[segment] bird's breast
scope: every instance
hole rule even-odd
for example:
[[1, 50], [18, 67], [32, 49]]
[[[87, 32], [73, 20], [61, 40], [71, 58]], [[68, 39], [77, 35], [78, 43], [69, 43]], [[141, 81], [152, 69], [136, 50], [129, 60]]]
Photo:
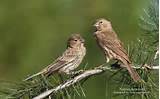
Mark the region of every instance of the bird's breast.
[[62, 72], [67, 74], [71, 73], [69, 72], [72, 71], [78, 67], [82, 61], [86, 53], [86, 51], [85, 47], [81, 47], [81, 48], [76, 49], [74, 53], [74, 55], [78, 56], [76, 57], [75, 58], [72, 62], [70, 62], [60, 69], [59, 72]]

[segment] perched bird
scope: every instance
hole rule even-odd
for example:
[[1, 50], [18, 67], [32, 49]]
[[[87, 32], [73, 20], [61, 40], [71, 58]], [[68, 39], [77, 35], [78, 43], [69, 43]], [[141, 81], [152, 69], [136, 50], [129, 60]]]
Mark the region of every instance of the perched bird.
[[30, 79], [36, 76], [40, 75], [49, 76], [54, 73], [57, 73], [55, 72], [62, 74], [60, 73], [70, 74], [71, 72], [72, 71], [78, 67], [82, 61], [86, 53], [86, 49], [84, 45], [84, 40], [81, 36], [80, 34], [72, 34], [70, 38], [68, 40], [67, 44], [67, 48], [63, 54], [59, 57], [52, 63], [45, 68], [41, 71], [40, 72], [35, 74], [31, 76], [26, 79], [25, 80], [25, 81]]
[[105, 19], [101, 18], [102, 19], [98, 19], [94, 25], [96, 28], [96, 32], [94, 32], [94, 35], [96, 39], [98, 44], [103, 51], [105, 55], [106, 61], [108, 62], [112, 59], [119, 61], [125, 66], [123, 66], [121, 67], [126, 67], [129, 73], [135, 82], [139, 81], [140, 80], [140, 76], [139, 75], [131, 66], [131, 62], [126, 51], [123, 46], [122, 42], [119, 39], [117, 35], [113, 29], [110, 21], [109, 21]]

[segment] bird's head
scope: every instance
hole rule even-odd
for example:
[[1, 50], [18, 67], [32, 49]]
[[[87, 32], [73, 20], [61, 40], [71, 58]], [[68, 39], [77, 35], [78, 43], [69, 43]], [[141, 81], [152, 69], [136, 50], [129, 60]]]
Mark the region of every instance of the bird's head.
[[111, 22], [103, 18], [101, 18], [95, 21], [97, 22], [93, 25], [95, 26], [97, 31], [104, 31], [111, 30], [112, 29]]
[[85, 41], [80, 34], [73, 34], [69, 37], [68, 42], [68, 47], [76, 48], [77, 46], [77, 48], [81, 46], [83, 46]]

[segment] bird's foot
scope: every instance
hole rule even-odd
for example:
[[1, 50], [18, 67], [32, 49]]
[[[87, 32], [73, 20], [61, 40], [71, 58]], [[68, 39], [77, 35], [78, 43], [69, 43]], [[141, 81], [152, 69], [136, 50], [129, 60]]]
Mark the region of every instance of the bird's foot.
[[111, 63], [111, 68], [116, 69], [118, 69], [122, 66], [117, 62], [119, 61], [116, 62], [112, 64]]
[[78, 75], [82, 73], [84, 70], [77, 70], [79, 71], [74, 71], [70, 72], [70, 77], [73, 78]]

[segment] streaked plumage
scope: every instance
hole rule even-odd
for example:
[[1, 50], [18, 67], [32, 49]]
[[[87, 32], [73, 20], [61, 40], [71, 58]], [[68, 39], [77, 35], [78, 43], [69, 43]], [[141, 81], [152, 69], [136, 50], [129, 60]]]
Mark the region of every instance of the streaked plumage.
[[131, 61], [129, 59], [128, 54], [127, 54], [125, 49], [124, 49], [123, 45], [119, 39], [117, 35], [112, 28], [112, 26], [110, 22], [105, 19], [98, 19], [96, 23], [93, 25], [95, 26], [97, 30], [94, 34], [98, 43], [98, 44], [103, 51], [105, 55], [107, 62], [108, 62], [112, 59], [118, 60], [119, 61], [123, 63], [129, 72], [131, 76], [135, 82], [139, 80], [140, 80], [140, 76], [138, 74], [131, 66]]
[[70, 74], [70, 72], [77, 68], [79, 66], [83, 59], [86, 53], [86, 49], [84, 45], [84, 39], [79, 35], [81, 34], [74, 34], [68, 39], [67, 48], [63, 54], [59, 57], [51, 64], [38, 73], [31, 76], [24, 80], [28, 80], [38, 75], [42, 75], [41, 74], [45, 76], [48, 76], [52, 74], [58, 72], [56, 73], [61, 73]]

